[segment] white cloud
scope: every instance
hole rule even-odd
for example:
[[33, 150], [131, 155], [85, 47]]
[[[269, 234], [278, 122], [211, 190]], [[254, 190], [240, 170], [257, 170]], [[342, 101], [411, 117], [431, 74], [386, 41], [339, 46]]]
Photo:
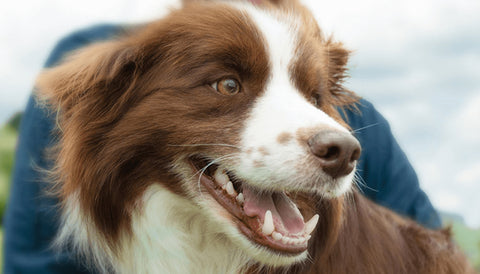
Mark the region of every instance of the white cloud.
[[469, 165], [461, 169], [456, 176], [455, 181], [466, 187], [470, 188], [471, 187], [473, 189], [478, 186], [480, 175], [480, 162], [476, 162], [474, 163]]
[[480, 151], [480, 88], [473, 98], [469, 98], [465, 104], [461, 107], [459, 112], [450, 122], [449, 126], [453, 129], [450, 134], [455, 134], [461, 141], [470, 143], [475, 146], [471, 147], [476, 151]]

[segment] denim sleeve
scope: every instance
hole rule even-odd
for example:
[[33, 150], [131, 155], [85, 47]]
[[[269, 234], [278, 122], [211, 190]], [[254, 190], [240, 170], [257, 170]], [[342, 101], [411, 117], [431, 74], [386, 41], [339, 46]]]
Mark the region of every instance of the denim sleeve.
[[[54, 139], [51, 133], [54, 123], [44, 110], [36, 106], [34, 99], [30, 97], [21, 122], [18, 140], [9, 202], [3, 222], [4, 228], [4, 258], [3, 273], [33, 273], [37, 274], [50, 273], [88, 273], [82, 265], [75, 262], [69, 254], [54, 252], [50, 246], [59, 225], [57, 202], [54, 198], [46, 194], [47, 184], [44, 180], [42, 171], [52, 165], [46, 158], [46, 149], [54, 143]], [[67, 52], [84, 46], [92, 42], [110, 37], [119, 30], [119, 26], [107, 25], [100, 25], [74, 33], [61, 40], [53, 50], [46, 63], [47, 67], [56, 64]]]
[[348, 122], [362, 146], [362, 154], [358, 164], [358, 174], [361, 179], [359, 181], [360, 190], [369, 198], [379, 204], [391, 209], [396, 212], [412, 219], [428, 228], [437, 229], [441, 227], [441, 221], [439, 216], [426, 195], [420, 188], [417, 176], [407, 157], [400, 147], [392, 134], [389, 124], [381, 114], [374, 108], [372, 104], [365, 100], [361, 100], [359, 106], [359, 112], [347, 110], [346, 115]]

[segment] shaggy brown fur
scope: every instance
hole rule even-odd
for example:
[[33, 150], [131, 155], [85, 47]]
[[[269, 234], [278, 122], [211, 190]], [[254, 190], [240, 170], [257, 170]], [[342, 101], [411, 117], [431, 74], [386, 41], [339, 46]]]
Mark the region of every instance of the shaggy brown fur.
[[[171, 172], [172, 164], [206, 148], [171, 146], [177, 144], [216, 143], [236, 144], [247, 110], [265, 84], [269, 69], [267, 55], [256, 34], [257, 30], [236, 11], [217, 4], [196, 4], [172, 13], [166, 18], [134, 31], [126, 37], [94, 45], [77, 53], [61, 66], [43, 73], [37, 83], [39, 99], [58, 112], [58, 123], [60, 135], [54, 174], [59, 196], [65, 198], [78, 191], [82, 210], [89, 213], [94, 224], [110, 244], [113, 252], [120, 233], [131, 233], [131, 212], [142, 206], [136, 201], [152, 183], [159, 182], [176, 194], [185, 195], [176, 174]], [[306, 217], [318, 212], [321, 216], [316, 232], [309, 245], [311, 260], [288, 268], [270, 270], [258, 265], [250, 268], [250, 272], [332, 273], [464, 273], [470, 271], [464, 256], [452, 242], [449, 231], [430, 231], [400, 217], [356, 194], [345, 199], [323, 200], [318, 197], [298, 197], [297, 202]], [[324, 37], [309, 12], [296, 1], [284, 1], [265, 2], [265, 8], [292, 9], [301, 14], [306, 26], [299, 39], [304, 40], [299, 62], [291, 68], [297, 88], [325, 112], [344, 124], [335, 108], [353, 103], [357, 97], [342, 87], [348, 54], [342, 45]], [[226, 70], [242, 80], [242, 86], [246, 91], [233, 99], [227, 96], [220, 97], [207, 90], [208, 83], [229, 75]], [[226, 155], [232, 151], [227, 147], [208, 147], [210, 155]], [[209, 117], [215, 117], [213, 124]]]
[[248, 273], [327, 273], [331, 274], [356, 273], [415, 273], [436, 274], [475, 273], [462, 252], [452, 241], [450, 229], [435, 231], [426, 229], [413, 222], [397, 215], [389, 210], [370, 201], [357, 192], [345, 200], [329, 201], [320, 201], [316, 207], [322, 216], [309, 249], [311, 256], [311, 261], [287, 268], [277, 269], [265, 269], [258, 265], [250, 269]]

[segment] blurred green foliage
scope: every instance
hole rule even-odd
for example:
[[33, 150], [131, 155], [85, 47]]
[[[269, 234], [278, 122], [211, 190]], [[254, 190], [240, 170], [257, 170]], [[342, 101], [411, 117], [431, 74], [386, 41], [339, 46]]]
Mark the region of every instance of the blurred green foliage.
[[452, 226], [452, 230], [455, 240], [461, 247], [472, 263], [479, 272], [480, 270], [480, 229], [472, 229], [463, 224], [459, 222], [451, 221], [445, 221]]
[[3, 216], [6, 207], [10, 185], [11, 175], [14, 159], [14, 153], [16, 144], [18, 128], [19, 123], [15, 122], [13, 123], [8, 123], [0, 128], [0, 269], [3, 269], [3, 230], [1, 225], [3, 222]]
[[17, 131], [18, 131], [22, 117], [23, 113], [21, 112], [17, 112], [8, 120], [7, 125], [8, 126], [12, 128]]
[[8, 124], [0, 128], [0, 220], [3, 220], [3, 215], [6, 205], [8, 198], [9, 188], [11, 177], [11, 173], [13, 166], [14, 158], [14, 154], [17, 137], [17, 129]]

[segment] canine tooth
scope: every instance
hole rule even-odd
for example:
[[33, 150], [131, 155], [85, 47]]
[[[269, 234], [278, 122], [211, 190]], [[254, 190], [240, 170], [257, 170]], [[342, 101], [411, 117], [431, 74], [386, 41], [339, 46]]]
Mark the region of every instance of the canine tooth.
[[241, 206], [244, 202], [244, 198], [243, 193], [239, 193], [237, 197], [236, 198], [237, 201]]
[[282, 234], [277, 232], [273, 232], [272, 235], [273, 239], [277, 241], [281, 240], [283, 237], [283, 235]]
[[218, 168], [215, 172], [213, 178], [214, 176], [215, 181], [220, 185], [223, 186], [227, 184], [229, 180], [229, 177], [226, 175], [225, 170]]
[[270, 210], [267, 210], [265, 214], [263, 227], [262, 228], [262, 233], [265, 235], [271, 235], [275, 228], [274, 227], [274, 226], [272, 214]]
[[305, 233], [308, 235], [312, 233], [315, 228], [317, 224], [319, 219], [319, 215], [317, 214], [315, 214], [305, 225]]
[[236, 195], [236, 193], [234, 189], [233, 185], [231, 181], [228, 181], [227, 185], [226, 183], [226, 190], [229, 195], [234, 196]]

